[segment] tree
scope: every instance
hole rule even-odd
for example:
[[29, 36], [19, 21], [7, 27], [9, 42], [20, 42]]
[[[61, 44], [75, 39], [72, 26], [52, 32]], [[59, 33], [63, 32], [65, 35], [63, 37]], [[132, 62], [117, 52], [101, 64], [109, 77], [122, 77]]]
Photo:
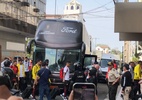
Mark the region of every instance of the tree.
[[110, 52], [110, 53], [118, 55], [122, 54], [121, 53], [120, 51], [116, 49], [112, 49]]
[[140, 59], [135, 56], [133, 56], [132, 59], [133, 62], [138, 62], [139, 60]]

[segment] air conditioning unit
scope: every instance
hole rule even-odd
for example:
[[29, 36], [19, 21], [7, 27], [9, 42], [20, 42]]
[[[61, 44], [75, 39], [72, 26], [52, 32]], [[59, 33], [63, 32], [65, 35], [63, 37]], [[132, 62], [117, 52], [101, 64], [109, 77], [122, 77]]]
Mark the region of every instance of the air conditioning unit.
[[34, 8], [33, 11], [37, 13], [38, 12], [40, 12], [40, 9], [36, 8]]
[[22, 3], [21, 1], [21, 6], [25, 6], [29, 7], [30, 5], [28, 1], [23, 1]]

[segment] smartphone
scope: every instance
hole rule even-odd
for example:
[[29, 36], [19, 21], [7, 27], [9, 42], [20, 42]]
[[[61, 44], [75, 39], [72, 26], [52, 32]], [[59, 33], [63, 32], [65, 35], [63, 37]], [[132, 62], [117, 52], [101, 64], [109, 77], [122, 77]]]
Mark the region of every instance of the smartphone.
[[94, 84], [92, 83], [75, 83], [73, 86], [73, 100], [95, 100], [95, 94], [96, 88]]

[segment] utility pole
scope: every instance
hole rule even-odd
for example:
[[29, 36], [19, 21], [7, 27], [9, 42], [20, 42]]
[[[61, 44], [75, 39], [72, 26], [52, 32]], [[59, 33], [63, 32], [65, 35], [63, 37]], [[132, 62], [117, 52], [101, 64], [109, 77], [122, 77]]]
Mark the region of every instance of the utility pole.
[[57, 0], [55, 0], [55, 16], [56, 14], [56, 7], [57, 3], [56, 5]]
[[98, 38], [93, 38], [95, 41], [95, 53], [96, 55], [96, 51], [97, 39], [100, 39]]

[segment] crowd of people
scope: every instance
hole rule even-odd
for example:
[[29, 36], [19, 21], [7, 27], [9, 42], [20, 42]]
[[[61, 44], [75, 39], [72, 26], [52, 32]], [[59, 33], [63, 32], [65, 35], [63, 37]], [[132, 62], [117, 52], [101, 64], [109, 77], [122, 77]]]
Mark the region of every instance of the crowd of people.
[[[51, 96], [49, 92], [50, 90], [50, 89], [49, 85], [51, 81], [50, 80], [51, 73], [48, 67], [49, 60], [41, 61], [43, 60], [38, 59], [36, 64], [32, 66], [32, 61], [31, 61], [26, 57], [23, 59], [21, 59], [21, 58], [17, 60], [18, 59], [5, 58], [4, 61], [1, 62], [1, 70], [4, 71], [4, 67], [8, 67], [12, 69], [14, 73], [14, 78], [12, 78], [12, 84], [13, 88], [19, 89], [21, 92], [21, 93], [26, 89], [27, 85], [31, 85], [33, 88], [32, 95], [35, 100], [36, 98], [37, 100], [36, 95], [39, 95], [39, 99], [42, 100], [43, 100], [43, 96], [46, 95], [48, 99], [49, 100], [51, 100]], [[81, 63], [77, 63], [73, 66], [75, 66], [75, 72], [71, 80], [70, 79], [70, 71], [69, 66], [70, 68], [71, 62], [69, 61], [67, 61], [65, 66], [63, 70], [63, 80], [62, 80], [64, 84], [64, 91], [62, 95], [64, 100], [67, 100], [69, 95], [69, 100], [72, 100], [73, 97], [72, 90], [73, 83], [78, 82], [86, 82], [94, 83], [97, 87], [97, 73], [99, 68], [99, 64], [95, 62], [91, 70], [86, 71], [82, 70], [82, 66]], [[97, 89], [95, 89], [94, 92], [94, 98], [97, 98]], [[31, 73], [32, 75], [30, 75]], [[31, 77], [32, 76], [32, 80]], [[88, 73], [85, 73], [86, 72]]]
[[[51, 82], [50, 78], [52, 74], [48, 67], [49, 61], [48, 59], [44, 61], [38, 59], [36, 64], [32, 66], [32, 60], [30, 60], [26, 57], [18, 59], [5, 58], [1, 63], [1, 71], [5, 71], [3, 70], [8, 67], [13, 70], [14, 75], [12, 79], [12, 84], [13, 88], [20, 89], [21, 93], [26, 90], [27, 85], [31, 85], [33, 89], [32, 90], [32, 95], [34, 99], [36, 99], [36, 95], [39, 95], [39, 100], [43, 100], [44, 94], [48, 98], [46, 99], [51, 100], [50, 87], [49, 88]], [[118, 73], [117, 69], [118, 69], [117, 65], [114, 60], [112, 62], [108, 62], [108, 71], [106, 75], [106, 77], [109, 93], [109, 100], [116, 100], [116, 96], [117, 90], [119, 83], [121, 83], [122, 91], [121, 89], [122, 96], [124, 100], [129, 100], [130, 97], [133, 100], [137, 100], [135, 98], [137, 94], [141, 94], [140, 85], [142, 82], [141, 77], [142, 79], [142, 71], [141, 73], [142, 67], [142, 61], [138, 61], [137, 63], [131, 62], [128, 64], [123, 64], [122, 73]], [[62, 80], [64, 84], [64, 90], [62, 94], [60, 95], [62, 96], [64, 100], [73, 100], [74, 95], [72, 87], [74, 83], [78, 82], [83, 83], [88, 82], [86, 83], [91, 83], [95, 84], [96, 87], [94, 91], [94, 96], [95, 100], [98, 100], [97, 93], [97, 86], [100, 66], [99, 66], [98, 62], [94, 62], [91, 69], [85, 69], [87, 70], [82, 69], [82, 65], [79, 62], [74, 64], [75, 68], [75, 70], [74, 74], [70, 80], [70, 68], [71, 62], [67, 61], [64, 68], [63, 69], [63, 78]]]
[[130, 100], [130, 99], [134, 100], [138, 100], [138, 95], [141, 94], [141, 89], [140, 84], [142, 83], [141, 78], [142, 80], [142, 61], [138, 61], [137, 63], [133, 62], [131, 62], [128, 64], [126, 64], [126, 63], [122, 65], [122, 72], [120, 75], [117, 70], [114, 66], [114, 63], [113, 62], [109, 62], [108, 65], [108, 72], [106, 76], [106, 77], [108, 81], [109, 96], [109, 100], [116, 100], [116, 97], [117, 89], [119, 85], [120, 82], [122, 88], [121, 91], [121, 96], [123, 99], [124, 100]]
[[[26, 57], [22, 58], [20, 57], [15, 59], [11, 59], [9, 56], [9, 58], [5, 58], [1, 63], [1, 70], [3, 74], [8, 73], [10, 78], [10, 80], [12, 84], [12, 88], [14, 88], [20, 90], [20, 93], [22, 93], [27, 90], [25, 89], [29, 86], [30, 86], [34, 89], [32, 89], [32, 93], [31, 93], [33, 97], [33, 99], [36, 99], [35, 96], [38, 95], [40, 96], [40, 100], [43, 100], [44, 92], [46, 96], [47, 96], [48, 100], [51, 100], [49, 93], [49, 82], [48, 80], [51, 74], [50, 70], [47, 68], [49, 60], [48, 59], [44, 61], [43, 61], [39, 59], [38, 59], [36, 64], [33, 67], [32, 62], [32, 60], [30, 60]], [[10, 74], [10, 72], [5, 72], [8, 71], [7, 68], [12, 70], [13, 74]]]
[[15, 58], [13, 59], [10, 57], [6, 58], [1, 62], [1, 71], [4, 72], [4, 69], [7, 68], [11, 68], [13, 70], [14, 74], [11, 76], [9, 77], [12, 77], [12, 84], [14, 88], [19, 89], [20, 89], [20, 90], [22, 93], [27, 86], [27, 84], [30, 84], [31, 76], [30, 78], [30, 73], [32, 69], [32, 60], [30, 60], [26, 57], [20, 58]]

